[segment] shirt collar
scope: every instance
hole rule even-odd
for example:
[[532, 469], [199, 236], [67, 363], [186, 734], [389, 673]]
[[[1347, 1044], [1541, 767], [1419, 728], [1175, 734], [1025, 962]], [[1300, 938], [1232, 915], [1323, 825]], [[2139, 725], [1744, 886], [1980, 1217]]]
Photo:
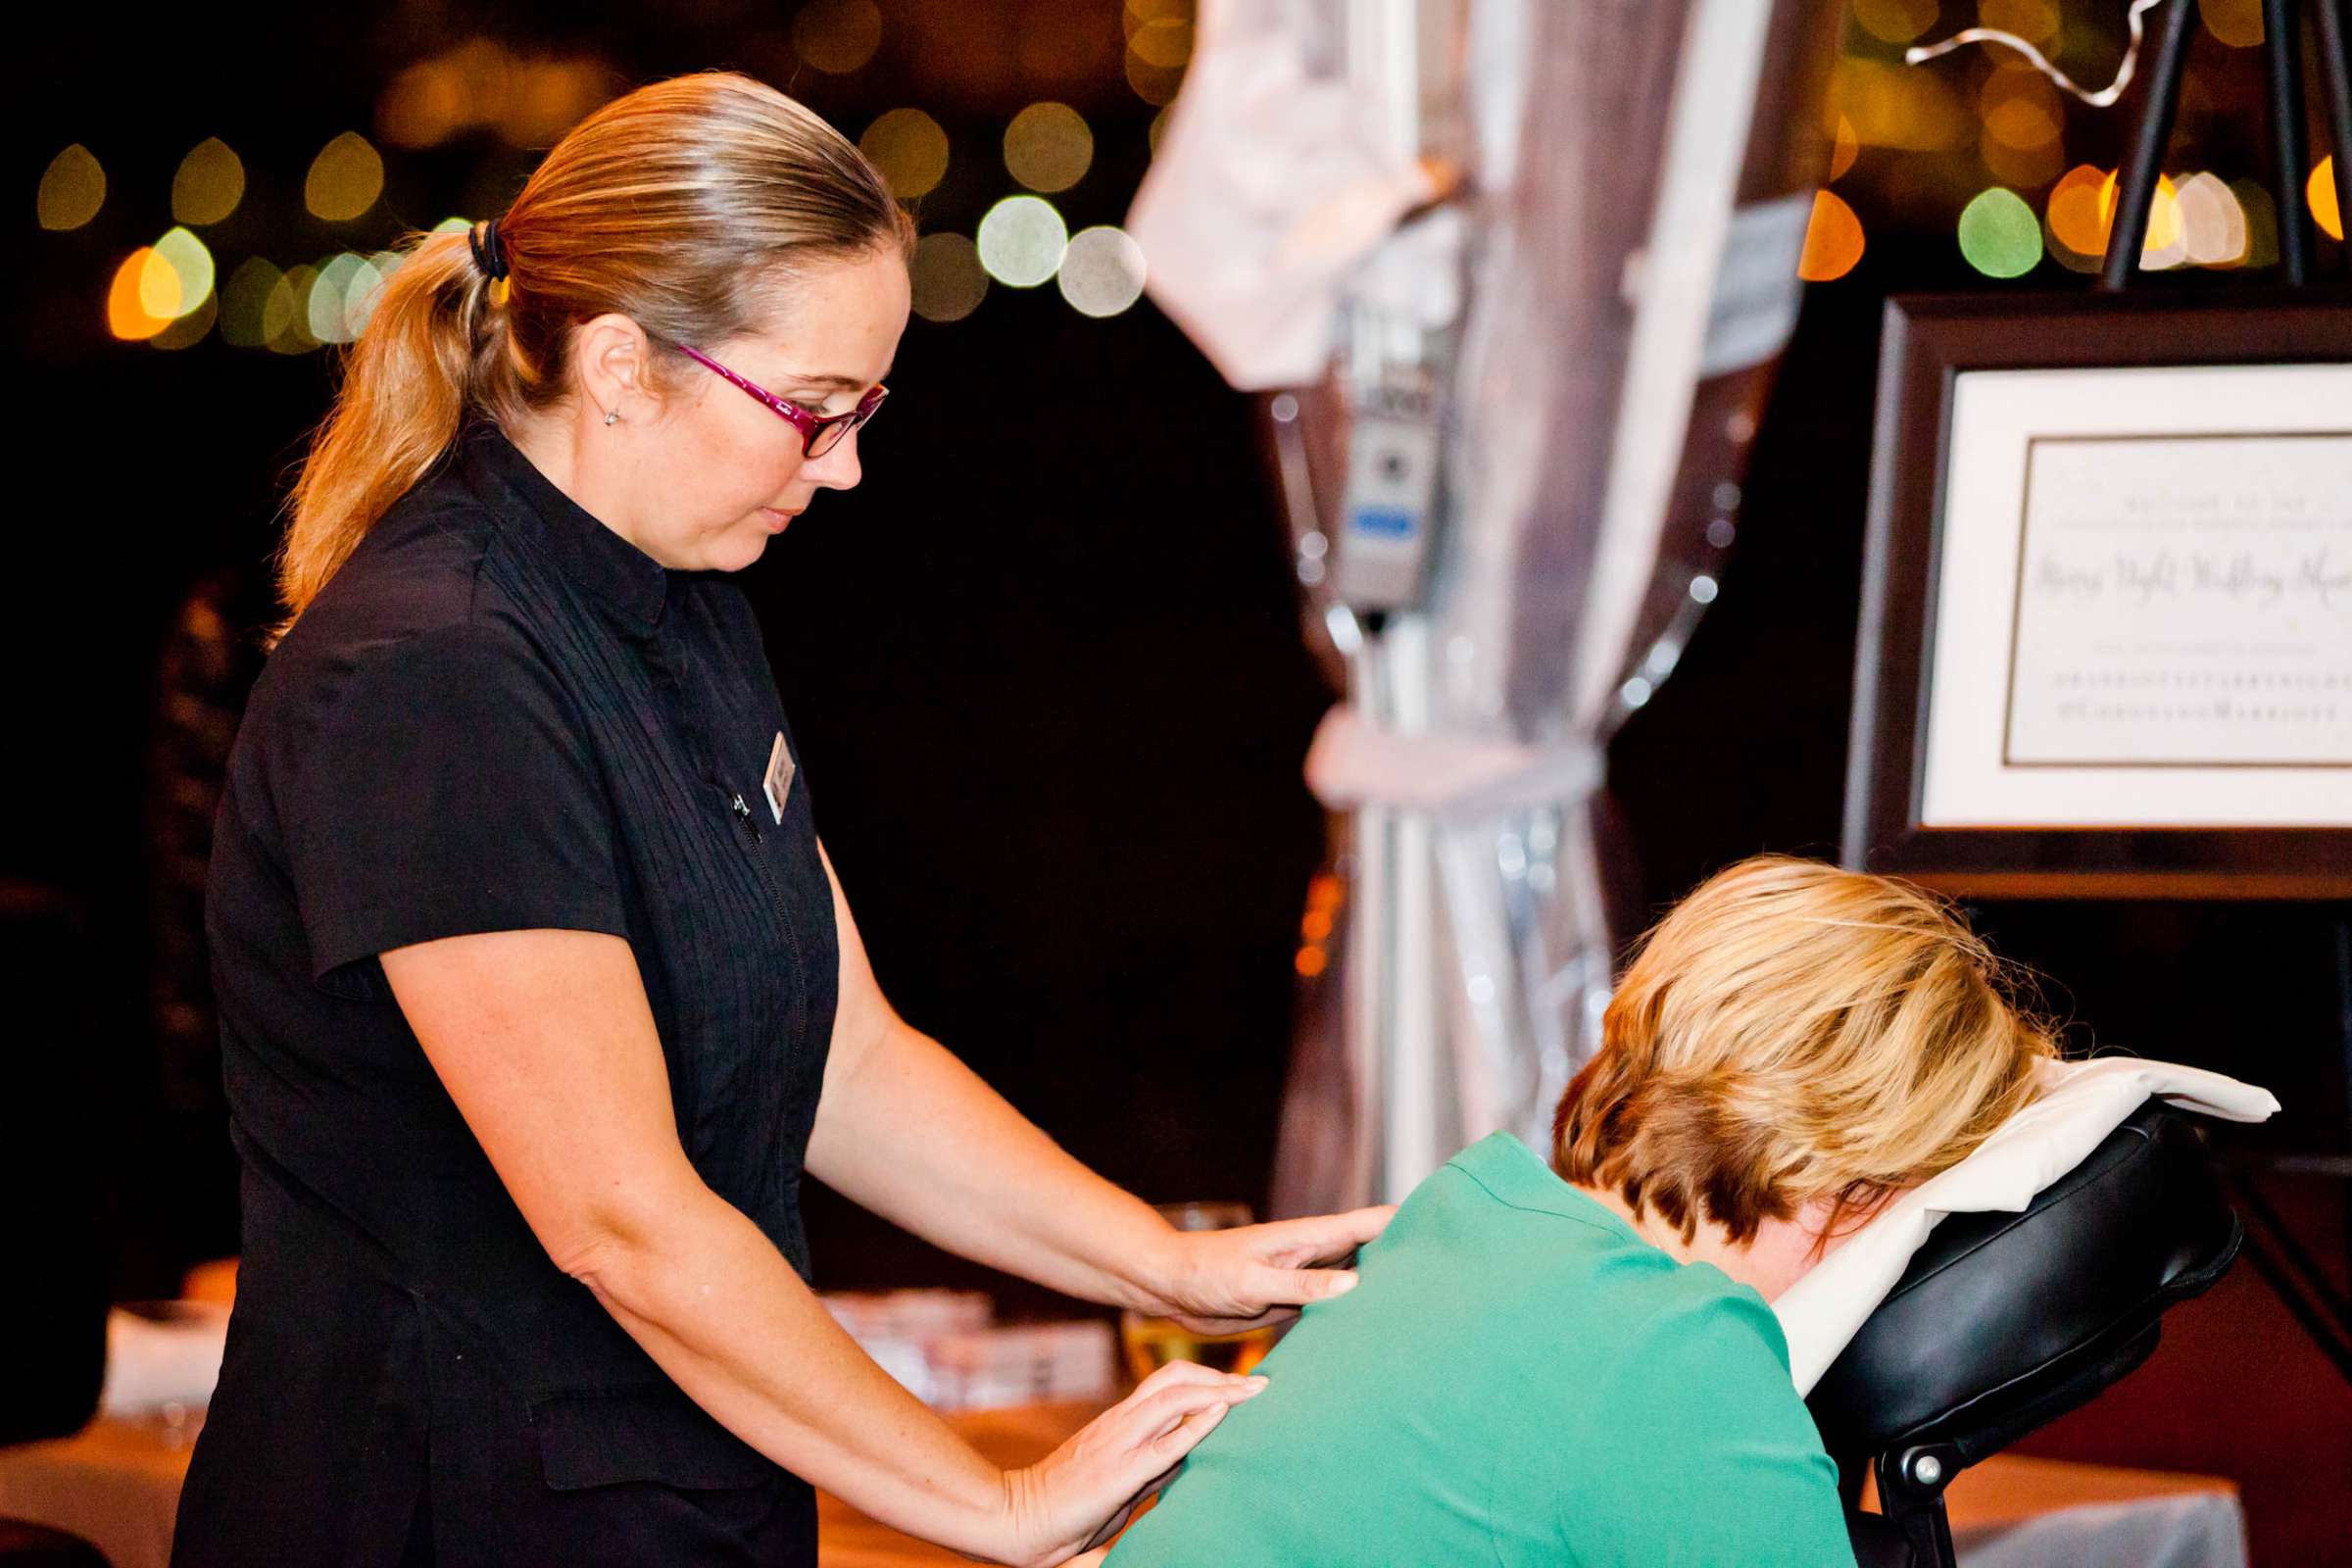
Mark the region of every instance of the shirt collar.
[[1545, 1212], [1618, 1231], [1637, 1240], [1641, 1239], [1623, 1217], [1584, 1194], [1557, 1175], [1545, 1161], [1516, 1136], [1497, 1131], [1463, 1151], [1447, 1163], [1470, 1177], [1499, 1201], [1511, 1206]]
[[519, 520], [560, 569], [627, 630], [649, 636], [659, 624], [666, 601], [669, 574], [664, 567], [571, 500], [531, 463], [492, 421], [482, 418], [462, 437], [463, 462], [514, 504], [496, 509], [502, 517]]

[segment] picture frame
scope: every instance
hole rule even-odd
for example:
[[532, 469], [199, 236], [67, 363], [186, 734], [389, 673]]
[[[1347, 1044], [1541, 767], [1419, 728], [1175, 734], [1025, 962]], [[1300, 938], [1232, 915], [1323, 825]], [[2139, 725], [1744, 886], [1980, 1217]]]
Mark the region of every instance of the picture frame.
[[1880, 365], [1843, 833], [1844, 862], [1970, 897], [2338, 898], [2352, 896], [2352, 291], [2326, 289], [1890, 298]]

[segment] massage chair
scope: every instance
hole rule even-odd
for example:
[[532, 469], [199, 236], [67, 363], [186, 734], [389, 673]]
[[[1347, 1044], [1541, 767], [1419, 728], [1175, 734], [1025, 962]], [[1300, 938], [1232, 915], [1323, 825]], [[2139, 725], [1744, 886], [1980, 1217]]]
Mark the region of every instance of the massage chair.
[[[1860, 1568], [1955, 1568], [1943, 1492], [1960, 1472], [2094, 1396], [2144, 1362], [2158, 1344], [2162, 1313], [2210, 1288], [2234, 1260], [2243, 1236], [2191, 1119], [2151, 1100], [2023, 1211], [1952, 1215], [1936, 1226], [1892, 1290], [1811, 1392], [1808, 1402], [1821, 1436], [1846, 1483], [1849, 1530]], [[1865, 1472], [1875, 1475], [1881, 1512], [1854, 1508]]]

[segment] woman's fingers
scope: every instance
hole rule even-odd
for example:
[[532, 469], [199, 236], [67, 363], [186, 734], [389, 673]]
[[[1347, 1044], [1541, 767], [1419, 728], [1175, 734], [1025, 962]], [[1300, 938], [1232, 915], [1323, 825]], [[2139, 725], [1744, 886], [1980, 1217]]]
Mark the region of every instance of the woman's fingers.
[[1255, 1228], [1262, 1240], [1255, 1251], [1269, 1261], [1299, 1264], [1323, 1263], [1345, 1258], [1380, 1235], [1394, 1215], [1395, 1205], [1377, 1205], [1335, 1214], [1283, 1221]]
[[1358, 1279], [1354, 1271], [1343, 1269], [1286, 1269], [1269, 1267], [1261, 1270], [1253, 1279], [1253, 1294], [1266, 1304], [1303, 1305], [1331, 1299], [1355, 1288]]
[[1262, 1384], [1264, 1380], [1240, 1377], [1212, 1369], [1198, 1362], [1175, 1360], [1162, 1365], [1143, 1380], [1123, 1403], [1130, 1403], [1145, 1396], [1171, 1386], [1184, 1384], [1220, 1385], [1250, 1383]]
[[[1263, 1378], [1233, 1379], [1212, 1373], [1220, 1380], [1214, 1383], [1178, 1382], [1132, 1399], [1118, 1409], [1125, 1415], [1119, 1426], [1124, 1441], [1136, 1449], [1160, 1443], [1179, 1431], [1185, 1422], [1207, 1411], [1220, 1412], [1260, 1393], [1267, 1385]], [[1177, 1452], [1189, 1451], [1189, 1442]]]
[[1096, 1546], [1116, 1537], [1142, 1505], [1167, 1487], [1174, 1477], [1179, 1463], [1218, 1425], [1237, 1400], [1221, 1400], [1188, 1414], [1181, 1422], [1150, 1441], [1150, 1462], [1156, 1467], [1117, 1510], [1085, 1540], [1085, 1546]]
[[1218, 1399], [1187, 1412], [1182, 1419], [1152, 1439], [1149, 1445], [1152, 1457], [1163, 1466], [1155, 1475], [1147, 1479], [1138, 1496], [1152, 1494], [1162, 1488], [1170, 1478], [1173, 1466], [1187, 1456], [1224, 1418], [1234, 1405], [1252, 1396], [1255, 1390], [1238, 1396]]
[[1103, 1413], [1040, 1464], [1007, 1477], [1018, 1533], [1038, 1544], [1045, 1562], [1107, 1539], [1124, 1520], [1136, 1499], [1164, 1485], [1169, 1473], [1222, 1419], [1225, 1411], [1268, 1386], [1263, 1377], [1239, 1378], [1181, 1361], [1157, 1370], [1124, 1400]]

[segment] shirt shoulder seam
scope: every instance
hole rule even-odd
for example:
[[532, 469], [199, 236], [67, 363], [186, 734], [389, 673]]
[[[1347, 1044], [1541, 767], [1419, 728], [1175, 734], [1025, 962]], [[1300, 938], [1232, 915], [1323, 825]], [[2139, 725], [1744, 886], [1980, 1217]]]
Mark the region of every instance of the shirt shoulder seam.
[[1473, 1170], [1457, 1162], [1449, 1162], [1448, 1168], [1456, 1170], [1498, 1204], [1521, 1212], [1544, 1215], [1593, 1230], [1612, 1237], [1640, 1239], [1616, 1224], [1553, 1207], [1531, 1204], [1506, 1196]]

